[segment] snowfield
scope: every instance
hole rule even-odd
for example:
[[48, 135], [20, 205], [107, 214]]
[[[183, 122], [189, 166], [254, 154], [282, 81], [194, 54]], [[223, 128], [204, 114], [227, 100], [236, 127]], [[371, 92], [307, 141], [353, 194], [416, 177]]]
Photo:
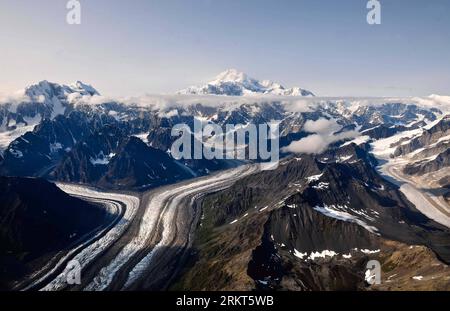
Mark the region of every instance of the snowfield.
[[435, 207], [428, 201], [432, 198], [426, 198], [430, 195], [424, 193], [420, 191], [412, 185], [408, 183], [401, 185], [400, 190], [407, 197], [409, 201], [415, 205], [418, 210], [428, 217], [445, 226], [450, 228], [450, 217], [444, 214]]
[[0, 131], [0, 153], [4, 153], [2, 152], [7, 149], [11, 142], [23, 135], [27, 132], [31, 131], [34, 129], [35, 125], [28, 125], [30, 126], [25, 126], [19, 127], [14, 130], [8, 131]]
[[[411, 138], [421, 134], [423, 129], [416, 129], [399, 133], [388, 138], [377, 140], [371, 144], [374, 156], [382, 163], [377, 169], [380, 175], [399, 186], [400, 190], [415, 207], [422, 213], [429, 218], [445, 226], [450, 228], [450, 216], [442, 211], [448, 211], [448, 207], [442, 200], [430, 193], [420, 189], [420, 185], [418, 185], [402, 172], [403, 166], [408, 163], [408, 159], [404, 157], [390, 158], [390, 155], [395, 151], [395, 147], [391, 147], [391, 144], [398, 142], [403, 138]], [[429, 129], [438, 123], [442, 119], [438, 119], [426, 125], [424, 128]], [[425, 184], [423, 188], [427, 188]]]

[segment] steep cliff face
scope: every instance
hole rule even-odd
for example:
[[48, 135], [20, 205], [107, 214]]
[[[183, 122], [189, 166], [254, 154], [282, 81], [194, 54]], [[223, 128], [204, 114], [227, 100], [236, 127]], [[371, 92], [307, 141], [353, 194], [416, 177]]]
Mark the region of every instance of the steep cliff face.
[[112, 158], [110, 163], [108, 163], [106, 172], [99, 182], [99, 186], [111, 188], [121, 188], [152, 187], [172, 183], [192, 176], [182, 169], [181, 170], [179, 165], [163, 151], [149, 147], [139, 139], [135, 137], [130, 137], [119, 149], [117, 155]]
[[114, 125], [106, 125], [95, 131], [79, 142], [68, 151], [50, 175], [50, 177], [60, 181], [93, 184], [97, 183], [107, 170], [107, 166], [112, 158], [115, 156], [119, 149], [119, 145], [126, 139], [126, 130], [121, 127]]
[[89, 204], [79, 199], [67, 195], [53, 184], [41, 179], [6, 177], [0, 177], [0, 260], [1, 264], [0, 275], [0, 288], [9, 287], [8, 283], [12, 280], [18, 280], [24, 275], [45, 264], [45, 261], [51, 259], [56, 253], [77, 242], [82, 236], [98, 227], [108, 216], [103, 208]]
[[[108, 127], [112, 127], [114, 123], [110, 124], [112, 118], [104, 115], [89, 115], [88, 113], [79, 111], [71, 111], [67, 116], [59, 115], [52, 120], [46, 119], [36, 126], [30, 131], [19, 137], [11, 142], [4, 152], [4, 156], [5, 160], [0, 165], [0, 174], [9, 176], [36, 177], [46, 177], [52, 170], [61, 165], [66, 156], [70, 156], [70, 152], [82, 141], [90, 148], [101, 148], [103, 145], [95, 146], [101, 139], [102, 130], [108, 131]], [[95, 135], [100, 135], [96, 139]]]

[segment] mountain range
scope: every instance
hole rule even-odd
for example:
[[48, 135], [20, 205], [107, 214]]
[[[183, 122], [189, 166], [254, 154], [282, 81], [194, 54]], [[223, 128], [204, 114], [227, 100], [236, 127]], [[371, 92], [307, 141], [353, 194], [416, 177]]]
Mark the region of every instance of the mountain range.
[[[112, 289], [291, 290], [449, 289], [450, 235], [449, 101], [436, 95], [422, 98], [320, 98], [300, 88], [287, 89], [276, 83], [256, 80], [235, 70], [228, 70], [203, 87], [188, 88], [171, 97], [132, 99], [113, 99], [104, 97], [90, 85], [80, 82], [68, 86], [44, 81], [25, 89], [20, 99], [0, 104], [0, 185], [5, 203], [0, 210], [3, 245], [2, 256], [14, 269], [2, 272], [2, 286], [9, 289], [25, 284], [41, 285], [54, 277], [54, 272], [34, 283], [33, 271], [46, 272], [44, 261], [53, 254], [69, 254], [74, 245], [88, 247], [67, 232], [90, 235], [99, 227], [107, 227], [112, 236], [95, 236], [99, 254], [91, 251], [93, 261], [86, 264], [86, 283], [72, 289], [97, 288]], [[214, 123], [226, 131], [226, 124], [260, 124], [278, 120], [280, 131], [281, 161], [274, 171], [238, 171], [244, 167], [256, 168], [259, 161], [174, 159], [169, 148], [176, 138], [170, 134], [174, 125], [184, 123], [193, 131], [194, 122]], [[365, 263], [371, 259], [380, 260], [383, 273], [383, 284], [370, 287], [365, 276]], [[118, 202], [125, 194], [136, 196], [141, 203], [137, 207], [126, 201]], [[117, 204], [126, 210], [112, 216], [104, 207]], [[70, 196], [61, 191], [75, 186], [81, 190]], [[100, 192], [115, 198], [108, 201], [94, 197]], [[44, 285], [59, 289], [56, 279]], [[209, 137], [192, 137], [207, 145]], [[82, 217], [90, 220], [84, 224], [78, 222]], [[104, 276], [101, 271], [111, 271], [111, 276]]]

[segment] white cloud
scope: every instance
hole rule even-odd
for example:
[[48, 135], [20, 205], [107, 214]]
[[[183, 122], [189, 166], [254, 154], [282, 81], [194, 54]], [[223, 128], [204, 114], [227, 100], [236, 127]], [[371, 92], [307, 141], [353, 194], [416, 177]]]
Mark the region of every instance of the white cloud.
[[325, 137], [317, 134], [313, 134], [301, 139], [293, 142], [288, 146], [284, 148], [283, 147], [283, 151], [298, 153], [307, 153], [311, 154], [323, 152], [329, 144]]
[[304, 125], [304, 130], [311, 133], [324, 133], [324, 134], [328, 133], [330, 134], [340, 130], [342, 127], [333, 119], [329, 119], [321, 118], [315, 121], [311, 120], [307, 120]]
[[315, 104], [309, 100], [295, 100], [291, 101], [287, 100], [289, 101], [283, 101], [282, 103], [287, 111], [290, 112], [296, 112], [300, 113], [305, 112], [310, 112], [313, 110], [310, 105], [311, 105]]
[[315, 133], [292, 143], [281, 150], [287, 152], [314, 154], [319, 154], [326, 150], [329, 145], [340, 140], [356, 137], [360, 135], [357, 131], [348, 131], [336, 134], [333, 134], [342, 128], [335, 120], [322, 118], [315, 121], [308, 120], [304, 126], [304, 130], [308, 132]]
[[27, 102], [31, 101], [30, 97], [26, 95], [25, 95], [24, 91], [19, 91], [17, 92], [5, 94], [0, 92], [0, 106], [4, 105], [8, 105], [8, 110], [11, 112], [16, 112], [17, 107], [20, 103]]
[[443, 96], [434, 94], [427, 97], [416, 97], [412, 98], [412, 102], [413, 101], [420, 106], [424, 106], [428, 108], [435, 108], [439, 109], [445, 113], [449, 113], [450, 111], [450, 96]]

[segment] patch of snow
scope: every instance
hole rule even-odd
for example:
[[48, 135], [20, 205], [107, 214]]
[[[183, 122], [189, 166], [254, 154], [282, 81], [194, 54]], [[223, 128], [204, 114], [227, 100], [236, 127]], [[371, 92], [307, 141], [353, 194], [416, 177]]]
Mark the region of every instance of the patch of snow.
[[294, 256], [299, 257], [297, 258], [303, 259], [306, 255], [307, 257], [307, 253], [302, 253], [298, 251], [298, 250], [294, 248]]
[[318, 206], [314, 207], [314, 210], [318, 211], [326, 216], [334, 218], [339, 220], [351, 222], [355, 223], [363, 227], [370, 232], [375, 233], [377, 233], [378, 229], [376, 227], [368, 225], [367, 223], [361, 220], [355, 216], [343, 211], [336, 210], [336, 206], [332, 205], [329, 206], [325, 205], [323, 206]]
[[366, 135], [362, 135], [364, 136], [359, 136], [352, 140], [346, 142], [341, 145], [341, 147], [343, 147], [349, 145], [353, 143], [357, 145], [360, 145], [369, 141], [370, 140], [370, 136]]
[[324, 250], [320, 252], [311, 252], [311, 253], [307, 259], [314, 260], [317, 258], [333, 257], [339, 254], [331, 250]]
[[149, 144], [148, 137], [149, 133], [146, 132], [144, 133], [133, 135], [133, 136], [138, 138], [142, 140], [144, 143], [148, 145]]
[[95, 158], [90, 157], [90, 162], [94, 165], [108, 165], [112, 157], [113, 158], [115, 155], [115, 153], [111, 153], [105, 156], [102, 151], [101, 151], [97, 157]]
[[379, 253], [380, 251], [380, 249], [374, 250], [364, 249], [359, 250], [363, 253], [368, 254], [372, 254]]
[[340, 156], [337, 161], [338, 162], [344, 162], [352, 158], [353, 156], [351, 155], [347, 155], [349, 156]]
[[268, 281], [260, 280], [256, 280], [257, 282], [263, 285], [268, 285]]
[[407, 138], [411, 139], [421, 134], [424, 131], [420, 128], [412, 130], [401, 132], [387, 138], [377, 140], [371, 144], [372, 152], [376, 157], [384, 159], [389, 159], [391, 154], [393, 154], [397, 146], [390, 147], [391, 145], [397, 143], [401, 140]]
[[444, 136], [438, 139], [437, 142], [432, 145], [431, 146], [435, 145], [443, 141], [447, 141], [450, 140], [450, 135], [446, 135], [448, 136]]
[[354, 213], [365, 218], [370, 221], [375, 221], [375, 219], [367, 214], [366, 212], [362, 210], [359, 210], [351, 208], [349, 210]]
[[328, 189], [329, 185], [330, 184], [325, 182], [321, 182], [317, 185], [312, 186], [312, 188], [319, 190], [323, 190]]
[[398, 275], [396, 274], [392, 274], [394, 275], [390, 275], [388, 278], [388, 280], [392, 279], [394, 277]]
[[361, 134], [362, 134], [369, 131], [379, 127], [381, 126], [379, 125], [363, 130], [362, 132], [361, 130]]
[[21, 136], [25, 134], [25, 133], [33, 130], [35, 126], [35, 124], [31, 125], [18, 127], [16, 129], [9, 131], [1, 132], [0, 130], [0, 151], [2, 151], [6, 150], [10, 143]]
[[316, 175], [314, 175], [304, 178], [307, 179], [308, 183], [312, 182], [313, 181], [318, 181], [323, 175], [323, 173]]

